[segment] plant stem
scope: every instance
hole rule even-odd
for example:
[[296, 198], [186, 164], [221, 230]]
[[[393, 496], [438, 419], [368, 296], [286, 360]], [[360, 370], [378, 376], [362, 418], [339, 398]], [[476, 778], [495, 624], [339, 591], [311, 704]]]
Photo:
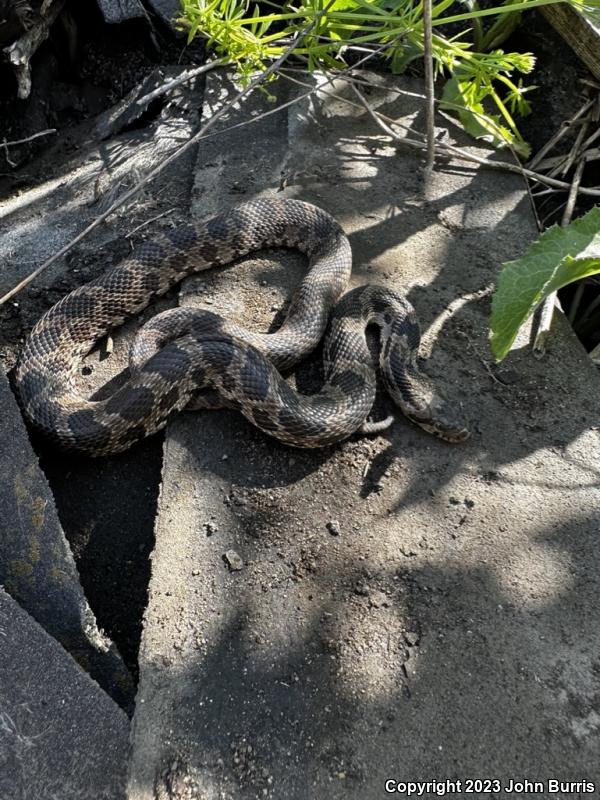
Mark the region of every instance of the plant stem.
[[432, 172], [435, 158], [435, 138], [434, 115], [434, 104], [435, 100], [434, 91], [434, 75], [432, 45], [432, 9], [431, 0], [423, 0], [423, 25], [424, 47], [425, 77], [426, 115], [427, 146], [426, 163], [426, 171]]

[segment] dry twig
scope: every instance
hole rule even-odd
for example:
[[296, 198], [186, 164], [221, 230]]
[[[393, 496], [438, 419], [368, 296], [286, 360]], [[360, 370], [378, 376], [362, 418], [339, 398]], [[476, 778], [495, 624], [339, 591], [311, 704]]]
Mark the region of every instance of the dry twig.
[[566, 134], [575, 122], [586, 115], [591, 109], [594, 103], [594, 99], [587, 101], [570, 119], [562, 123], [558, 130], [527, 164], [528, 169], [533, 169], [537, 166], [539, 167], [541, 161], [547, 153], [551, 151], [556, 145]]
[[[538, 354], [543, 354], [545, 350], [545, 346], [551, 326], [555, 307], [557, 300], [557, 293], [553, 292], [546, 299], [543, 304], [540, 318], [536, 334], [533, 345], [533, 350]], [[585, 167], [586, 159], [582, 157], [578, 162], [577, 166], [561, 222], [561, 227], [566, 227], [571, 221], [579, 189], [584, 167]]]
[[[478, 164], [487, 168], [512, 172], [540, 183], [546, 184], [557, 189], [567, 190], [571, 189], [571, 184], [551, 178], [540, 173], [537, 173], [513, 163], [486, 159], [475, 155], [445, 142], [437, 142], [437, 148], [440, 153]], [[396, 121], [380, 113], [373, 110], [364, 97], [355, 86], [353, 87], [363, 106], [369, 113], [381, 129], [399, 143], [415, 149], [425, 151], [427, 146], [424, 142], [400, 136], [390, 126], [397, 125]], [[600, 189], [596, 189], [584, 187], [579, 187], [579, 193], [600, 197]], [[353, 103], [342, 98], [337, 97], [341, 101]]]
[[140, 106], [145, 106], [152, 101], [161, 96], [171, 91], [180, 85], [191, 80], [200, 75], [215, 69], [229, 65], [231, 62], [224, 58], [216, 59], [198, 67], [186, 70], [176, 77], [170, 80], [138, 99], [135, 103]]
[[423, 25], [424, 47], [426, 112], [426, 131], [427, 139], [426, 162], [426, 172], [432, 172], [435, 158], [435, 143], [434, 110], [435, 97], [434, 90], [434, 71], [432, 47], [432, 4], [431, 0], [423, 0]]
[[0, 148], [5, 148], [5, 156], [7, 163], [11, 166], [16, 166], [16, 163], [11, 160], [8, 154], [8, 150], [9, 148], [30, 142], [40, 137], [56, 133], [56, 129], [52, 128], [37, 132], [28, 137], [18, 140], [10, 141], [4, 140], [0, 142]]

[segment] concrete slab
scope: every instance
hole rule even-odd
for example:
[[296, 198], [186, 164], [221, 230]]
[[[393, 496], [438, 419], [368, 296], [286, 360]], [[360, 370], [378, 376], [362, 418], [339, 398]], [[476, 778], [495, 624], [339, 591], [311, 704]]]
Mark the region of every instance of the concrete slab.
[[[8, 479], [0, 487], [2, 517], [0, 521], [0, 580], [26, 609], [86, 666], [91, 659], [115, 660], [115, 650], [98, 631], [82, 592], [75, 567], [56, 514], [53, 499], [29, 442], [4, 374], [13, 366], [25, 335], [46, 310], [70, 290], [100, 274], [109, 263], [130, 252], [131, 245], [152, 234], [148, 221], [159, 219], [166, 225], [185, 222], [179, 205], [188, 206], [192, 153], [138, 196], [134, 210], [130, 204], [119, 211], [30, 286], [0, 310], [0, 363], [5, 366], [0, 379], [0, 401], [6, 410], [0, 425], [2, 448], [0, 463]], [[0, 202], [0, 294], [9, 289], [81, 230], [122, 192], [160, 162], [195, 131], [202, 94], [199, 87], [185, 85], [170, 100], [169, 107], [142, 128], [98, 142], [98, 123], [110, 121], [112, 131], [125, 122], [120, 104], [113, 113], [85, 123], [35, 163], [35, 173], [46, 177], [44, 183]], [[151, 543], [156, 488], [160, 466], [160, 442], [146, 441], [137, 452], [112, 459], [79, 459], [48, 447], [37, 439], [35, 445], [51, 484], [60, 516], [84, 578], [87, 597], [102, 625], [119, 644], [132, 669], [136, 661], [136, 622], [131, 619], [145, 603], [144, 572]], [[79, 376], [81, 389], [91, 395], [108, 381], [110, 391], [127, 363], [128, 337], [135, 326], [129, 326], [115, 335], [115, 351], [109, 359], [101, 347], [90, 354]], [[121, 665], [118, 683], [121, 702], [132, 701], [131, 679]], [[90, 662], [94, 677], [108, 690], [110, 685]], [[19, 506], [13, 478], [22, 481]], [[24, 515], [21, 531], [17, 511]]]
[[0, 589], [0, 766], [0, 796], [5, 800], [119, 800], [124, 797], [124, 789], [129, 727], [127, 716], [77, 665], [70, 656], [33, 621], [4, 591]]
[[[263, 798], [372, 800], [385, 796], [385, 781], [496, 778], [506, 788], [510, 779], [600, 781], [598, 624], [600, 496], [598, 376], [562, 319], [558, 317], [546, 359], [532, 358], [525, 334], [500, 368], [492, 365], [487, 344], [489, 300], [485, 293], [503, 260], [515, 257], [536, 234], [524, 188], [516, 177], [452, 164], [436, 169], [424, 197], [418, 159], [395, 150], [341, 85], [336, 100], [322, 93], [255, 124], [214, 138], [198, 154], [196, 215], [203, 216], [220, 207], [286, 186], [285, 195], [317, 202], [337, 217], [348, 231], [355, 255], [354, 283], [377, 281], [405, 291], [419, 312], [426, 332], [427, 370], [470, 418], [474, 436], [461, 447], [439, 442], [400, 418], [386, 435], [352, 440], [321, 452], [294, 451], [265, 437], [230, 411], [181, 416], [168, 428], [148, 607], [142, 644], [128, 800], [201, 797], [206, 800]], [[216, 308], [260, 329], [283, 307], [304, 266], [298, 256], [268, 253], [188, 283], [181, 302]], [[369, 101], [387, 115], [415, 127], [423, 126], [419, 83], [404, 79], [369, 88]], [[211, 75], [205, 107], [210, 114], [233, 90]], [[274, 107], [257, 96], [227, 120], [227, 125]], [[294, 376], [300, 388], [315, 387], [319, 357]], [[282, 102], [301, 90], [280, 81], [272, 90]], [[473, 146], [460, 132], [451, 131], [458, 144]]]
[[0, 582], [21, 605], [52, 636], [57, 639], [112, 697], [125, 706], [132, 705], [134, 689], [131, 677], [114, 645], [99, 629], [84, 594], [70, 548], [60, 523], [49, 486], [41, 470], [28, 438], [20, 412], [5, 375], [0, 370], [0, 428], [2, 479], [0, 483]]

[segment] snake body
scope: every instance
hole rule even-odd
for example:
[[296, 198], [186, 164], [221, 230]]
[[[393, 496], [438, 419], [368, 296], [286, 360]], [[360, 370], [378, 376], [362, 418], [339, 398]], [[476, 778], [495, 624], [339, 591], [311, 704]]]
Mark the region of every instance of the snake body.
[[[366, 421], [375, 399], [376, 375], [365, 339], [365, 329], [371, 322], [381, 327], [381, 370], [387, 390], [405, 414], [427, 430], [450, 441], [461, 441], [467, 434], [463, 424], [416, 366], [420, 334], [414, 311], [405, 298], [382, 287], [364, 286], [343, 295], [351, 273], [351, 247], [340, 225], [321, 208], [297, 200], [257, 199], [221, 213], [206, 221], [165, 232], [91, 282], [69, 293], [43, 316], [30, 333], [17, 366], [16, 387], [24, 413], [31, 423], [60, 446], [95, 456], [118, 452], [162, 428], [171, 414], [184, 408], [223, 405], [239, 409], [256, 427], [288, 444], [300, 447], [321, 447], [345, 439], [360, 428], [371, 429]], [[77, 392], [72, 381], [82, 359], [99, 339], [189, 274], [229, 262], [269, 245], [296, 248], [309, 256], [309, 270], [295, 294], [283, 325], [273, 334], [255, 334], [207, 310], [175, 309], [159, 314], [140, 329], [131, 348], [129, 379], [107, 399], [91, 402]], [[331, 318], [324, 350], [325, 384], [318, 394], [304, 397], [290, 387], [279, 372], [293, 366], [317, 346]]]

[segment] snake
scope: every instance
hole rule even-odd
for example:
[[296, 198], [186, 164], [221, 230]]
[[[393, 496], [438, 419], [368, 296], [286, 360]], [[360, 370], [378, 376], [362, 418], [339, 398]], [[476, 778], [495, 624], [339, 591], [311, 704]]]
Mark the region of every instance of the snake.
[[[16, 366], [15, 387], [23, 413], [32, 426], [62, 448], [94, 457], [117, 453], [163, 428], [175, 411], [223, 406], [239, 410], [256, 428], [288, 445], [303, 448], [324, 447], [345, 440], [356, 432], [371, 433], [389, 425], [393, 418], [377, 422], [368, 420], [375, 400], [378, 371], [388, 393], [404, 415], [427, 431], [449, 442], [464, 441], [469, 432], [460, 416], [418, 366], [419, 323], [414, 310], [404, 295], [377, 284], [348, 289], [352, 266], [351, 245], [340, 224], [325, 210], [301, 200], [264, 197], [238, 204], [207, 219], [164, 230], [141, 244], [132, 254], [86, 284], [72, 290], [46, 312], [30, 332]], [[188, 275], [216, 266], [228, 264], [265, 247], [288, 247], [308, 255], [308, 269], [292, 298], [285, 318], [278, 330], [268, 333], [253, 332], [212, 311], [186, 307], [170, 309], [153, 317], [139, 329], [130, 348], [128, 378], [108, 398], [87, 400], [75, 387], [75, 377], [85, 356], [113, 329], [141, 311]], [[318, 346], [327, 330], [323, 350], [323, 387], [313, 395], [299, 394], [284, 375]], [[379, 371], [371, 356], [366, 332], [371, 324], [380, 327]]]

